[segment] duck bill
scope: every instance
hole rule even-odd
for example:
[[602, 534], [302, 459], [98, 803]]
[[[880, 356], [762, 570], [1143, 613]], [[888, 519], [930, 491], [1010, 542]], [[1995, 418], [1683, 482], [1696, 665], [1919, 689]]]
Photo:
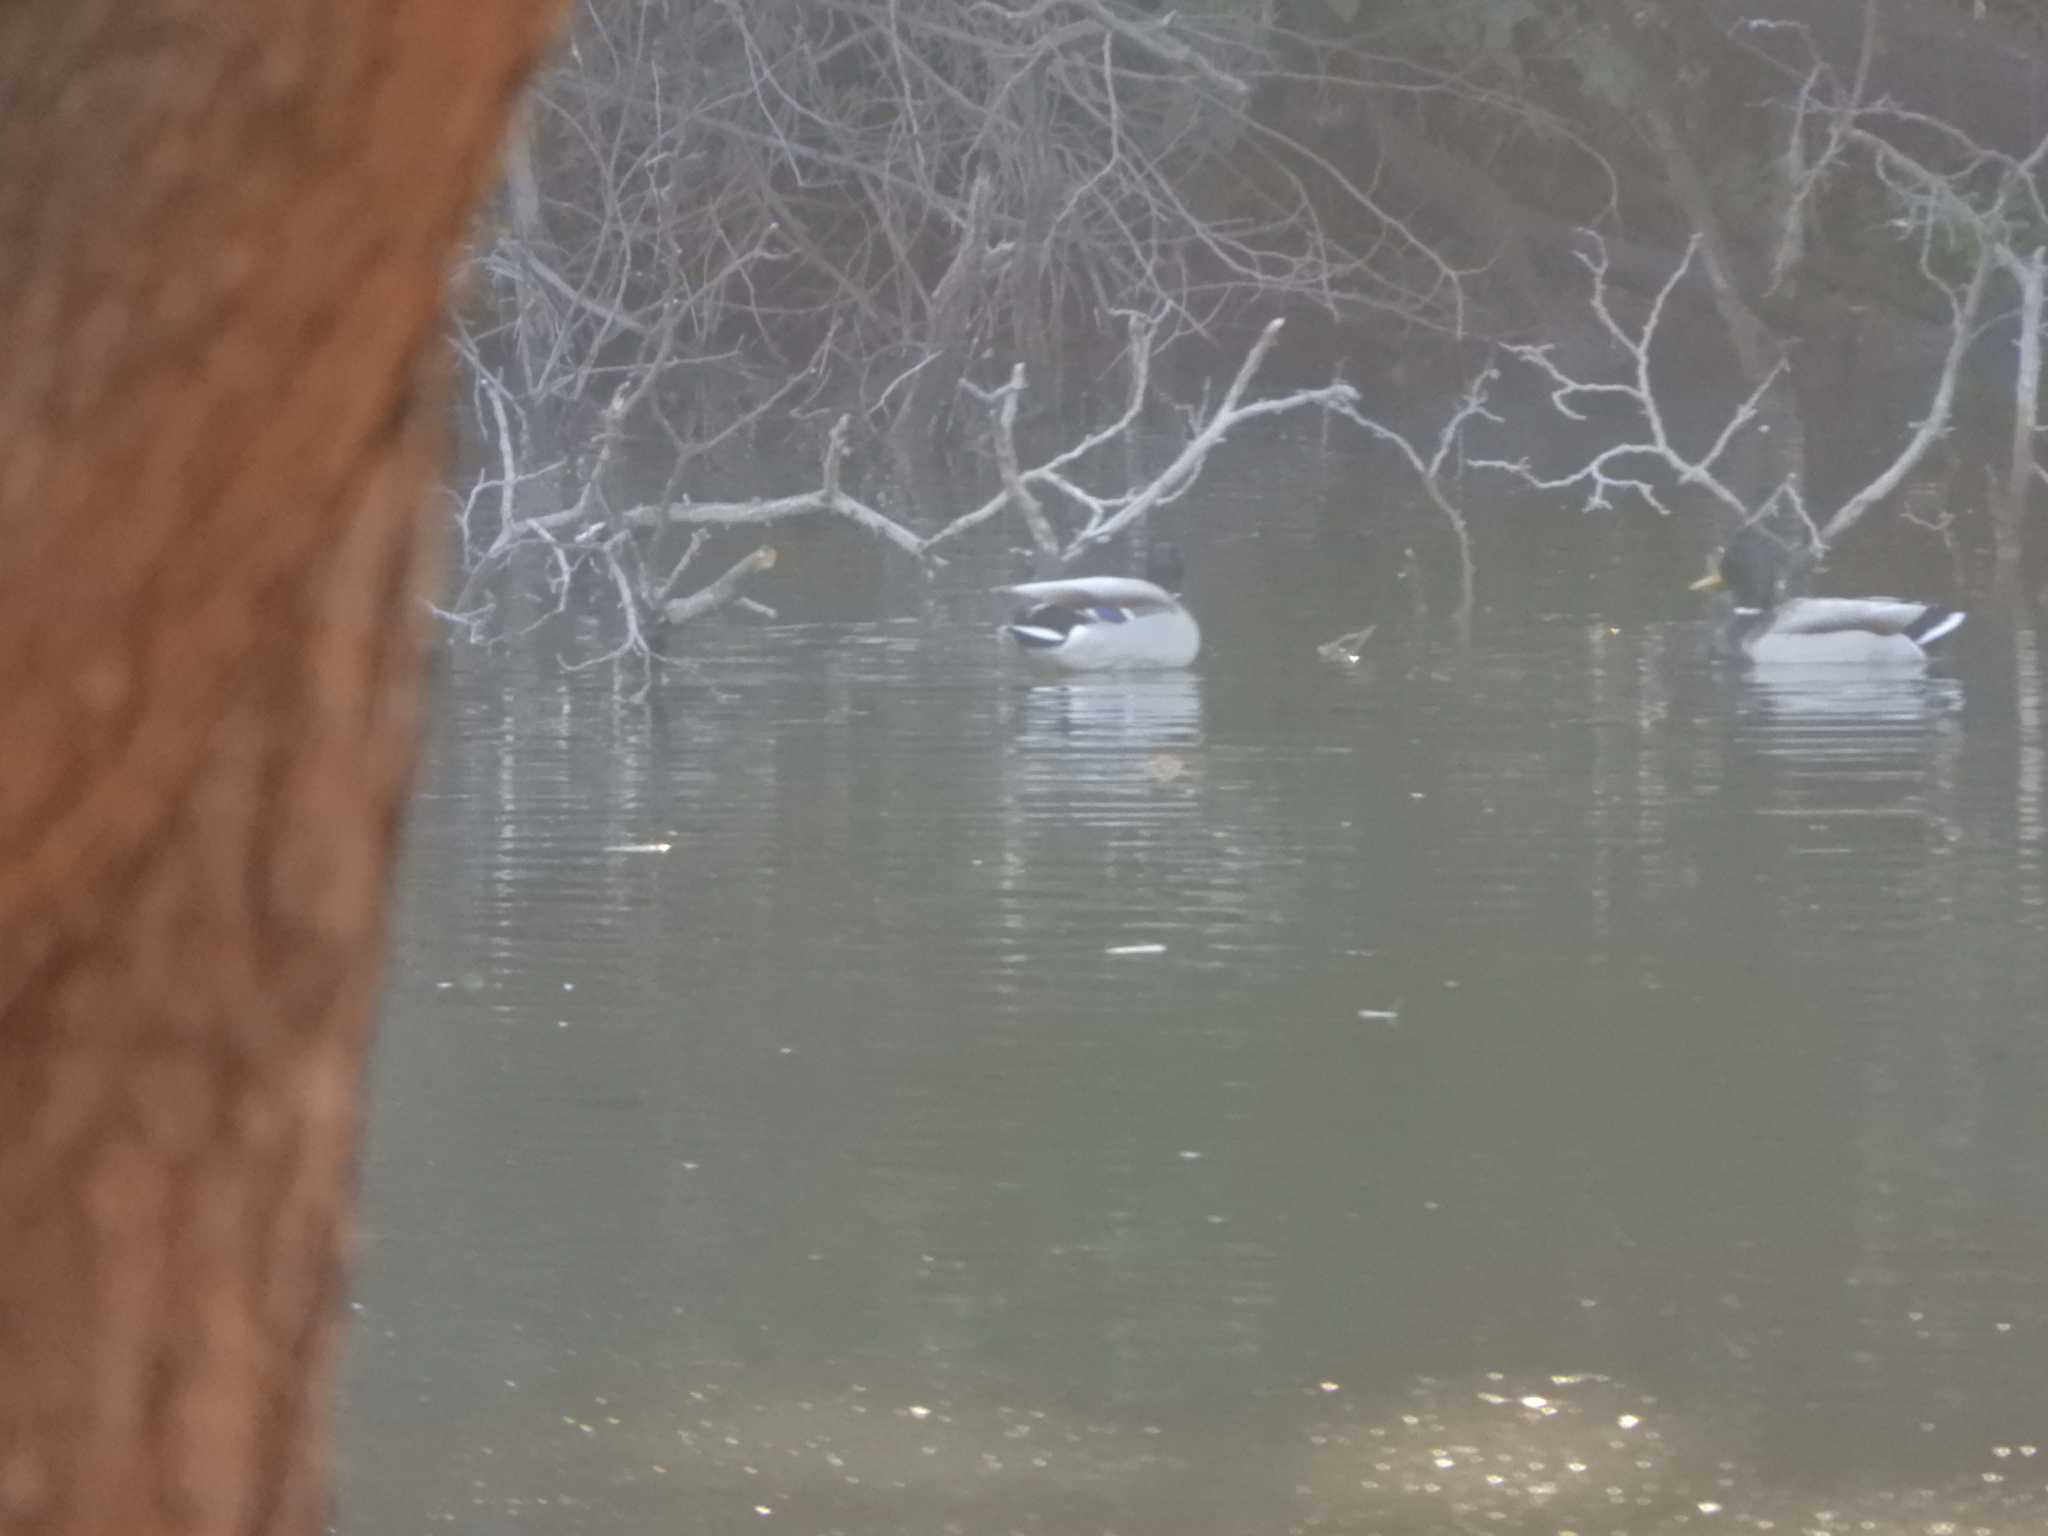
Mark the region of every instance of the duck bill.
[[1690, 584], [1688, 590], [1696, 592], [1714, 591], [1723, 589], [1726, 584], [1724, 577], [1718, 572], [1712, 572]]

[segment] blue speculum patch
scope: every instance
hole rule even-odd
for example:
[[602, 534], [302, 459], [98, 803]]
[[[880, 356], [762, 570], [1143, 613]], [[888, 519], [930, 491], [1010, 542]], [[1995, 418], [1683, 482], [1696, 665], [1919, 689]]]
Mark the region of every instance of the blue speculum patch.
[[1114, 624], [1120, 624], [1127, 621], [1127, 616], [1124, 611], [1119, 608], [1111, 606], [1098, 606], [1089, 610], [1094, 617], [1103, 622]]

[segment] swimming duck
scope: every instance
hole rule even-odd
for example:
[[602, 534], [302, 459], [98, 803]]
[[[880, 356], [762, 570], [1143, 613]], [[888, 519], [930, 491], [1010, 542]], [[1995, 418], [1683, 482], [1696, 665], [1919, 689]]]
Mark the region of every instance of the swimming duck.
[[1022, 653], [1034, 663], [1068, 671], [1149, 670], [1186, 668], [1200, 649], [1199, 625], [1171, 590], [1179, 585], [1183, 567], [1177, 549], [1165, 544], [1155, 549], [1146, 569], [1149, 579], [1107, 576], [1081, 577], [1028, 583], [1001, 589], [1021, 602], [1007, 629]]
[[1755, 525], [1741, 530], [1722, 553], [1715, 569], [1690, 587], [1696, 591], [1728, 589], [1737, 606], [1714, 640], [1716, 653], [1746, 658], [1759, 665], [1805, 665], [1920, 666], [1933, 649], [1965, 623], [1965, 612], [1940, 605], [1883, 597], [1847, 598], [1794, 598], [1779, 602], [1777, 594], [1783, 562], [1778, 545]]

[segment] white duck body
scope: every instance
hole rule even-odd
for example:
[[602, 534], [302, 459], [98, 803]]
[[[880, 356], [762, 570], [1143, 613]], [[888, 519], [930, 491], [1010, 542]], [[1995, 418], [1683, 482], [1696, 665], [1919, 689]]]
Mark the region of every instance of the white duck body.
[[1066, 672], [1181, 669], [1192, 663], [1200, 649], [1200, 631], [1195, 619], [1170, 592], [1150, 581], [1125, 577], [1089, 577], [1028, 583], [1001, 589], [1022, 603], [1008, 630], [1023, 655], [1034, 663]]
[[1925, 667], [1932, 646], [1961, 626], [1965, 615], [1936, 605], [1891, 598], [1804, 598], [1790, 600], [1765, 613], [1736, 613], [1728, 635], [1735, 648], [1759, 666], [1843, 665], [1915, 670]]
[[1717, 653], [1746, 659], [1760, 667], [1854, 666], [1893, 671], [1923, 668], [1932, 649], [1963, 625], [1965, 613], [1942, 605], [1886, 597], [1800, 598], [1777, 601], [1784, 551], [1756, 526], [1741, 530], [1725, 549], [1712, 573], [1691, 585], [1696, 592], [1727, 588], [1738, 605], [1715, 639]]

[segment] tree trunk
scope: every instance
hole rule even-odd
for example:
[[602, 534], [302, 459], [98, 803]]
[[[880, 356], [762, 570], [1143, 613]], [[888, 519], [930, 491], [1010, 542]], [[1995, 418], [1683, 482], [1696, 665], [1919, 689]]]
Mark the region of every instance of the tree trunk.
[[2037, 468], [2036, 438], [2039, 431], [2044, 313], [2048, 313], [2048, 250], [2037, 247], [2027, 258], [2009, 257], [2006, 265], [2020, 291], [2020, 318], [2012, 445], [2006, 485], [1996, 507], [1995, 536], [1995, 583], [2000, 600], [2008, 603], [2018, 595], [2026, 513], [2033, 497]]
[[439, 297], [516, 89], [546, 40], [555, 0], [10, 0], [0, 11], [0, 517], [0, 1340], [0, 1536], [216, 1536], [317, 1531], [324, 1515], [323, 1426], [363, 1059], [395, 820], [412, 746], [426, 493], [438, 447]]

